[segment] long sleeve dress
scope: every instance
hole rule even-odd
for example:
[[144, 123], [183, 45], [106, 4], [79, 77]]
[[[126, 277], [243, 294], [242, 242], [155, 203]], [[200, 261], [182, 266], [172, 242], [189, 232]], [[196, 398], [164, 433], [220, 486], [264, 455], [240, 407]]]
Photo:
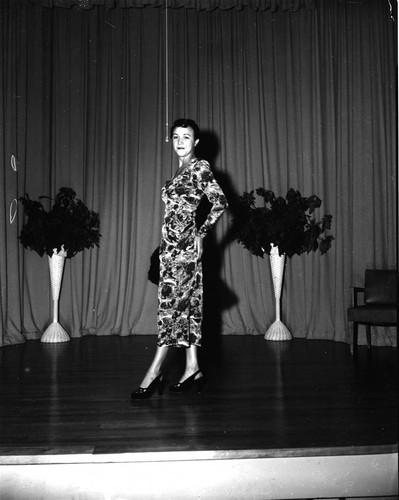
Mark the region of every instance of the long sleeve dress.
[[[201, 346], [201, 329], [203, 302], [202, 262], [197, 259], [197, 253], [194, 246], [195, 235], [203, 237], [221, 216], [228, 205], [224, 194], [219, 185], [215, 180], [208, 163], [204, 160], [193, 159], [182, 172], [167, 182], [162, 189], [162, 198], [165, 204], [165, 214], [162, 229], [162, 238], [160, 246], [160, 278], [158, 290], [158, 346], [188, 347], [192, 345]], [[200, 228], [196, 230], [195, 217], [197, 208], [204, 194], [212, 205], [206, 220]]]

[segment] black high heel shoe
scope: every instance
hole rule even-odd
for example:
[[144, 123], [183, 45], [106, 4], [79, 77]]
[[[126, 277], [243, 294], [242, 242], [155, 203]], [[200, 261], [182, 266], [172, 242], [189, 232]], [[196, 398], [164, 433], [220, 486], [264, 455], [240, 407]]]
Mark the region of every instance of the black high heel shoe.
[[140, 387], [134, 391], [131, 395], [131, 399], [136, 400], [148, 399], [152, 397], [156, 390], [158, 390], [158, 394], [162, 396], [164, 387], [162, 374], [159, 374], [146, 388]]
[[198, 393], [201, 393], [206, 382], [205, 378], [201, 373], [201, 377], [195, 378], [195, 377], [202, 372], [199, 370], [192, 375], [186, 379], [182, 382], [169, 386], [169, 392], [180, 393], [185, 392], [189, 390], [195, 386]]

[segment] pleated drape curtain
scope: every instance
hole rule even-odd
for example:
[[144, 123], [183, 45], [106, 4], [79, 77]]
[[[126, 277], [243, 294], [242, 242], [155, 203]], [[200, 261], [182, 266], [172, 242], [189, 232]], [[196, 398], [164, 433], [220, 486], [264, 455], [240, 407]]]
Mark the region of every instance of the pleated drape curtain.
[[[141, 8], [51, 8], [28, 2], [7, 0], [1, 3], [1, 128], [0, 143], [2, 165], [0, 237], [1, 321], [0, 346], [40, 337], [51, 317], [51, 301], [47, 260], [23, 248], [17, 239], [24, 220], [21, 206], [11, 223], [9, 204], [27, 191], [32, 199], [42, 195], [54, 196], [60, 187], [72, 187], [86, 204], [101, 215], [101, 248], [84, 251], [66, 262], [60, 305], [60, 321], [73, 337], [85, 335], [127, 335], [156, 334], [157, 287], [148, 280], [150, 256], [159, 243], [163, 210], [160, 189], [176, 168], [165, 124], [183, 116], [195, 118], [204, 132], [200, 152], [207, 157], [232, 204], [208, 240], [204, 266], [208, 273], [208, 305], [212, 313], [206, 319], [206, 335], [231, 334], [263, 334], [274, 318], [274, 298], [268, 261], [253, 256], [229, 237], [237, 194], [262, 186], [284, 196], [290, 187], [306, 195], [317, 194], [323, 202], [320, 212], [333, 215], [333, 248], [324, 256], [314, 252], [287, 261], [282, 299], [282, 319], [295, 337], [351, 341], [345, 313], [351, 302], [351, 285], [361, 285], [365, 268], [394, 268], [396, 264], [396, 26], [386, 2], [364, 1], [358, 4], [341, 1], [317, 2], [314, 8], [294, 11], [245, 9], [168, 9], [168, 43], [166, 44], [165, 9], [148, 6]], [[380, 329], [375, 344], [396, 344], [394, 329]]]
[[76, 7], [80, 9], [91, 9], [96, 6], [101, 6], [107, 8], [115, 8], [113, 7], [127, 8], [136, 7], [134, 8], [155, 7], [182, 8], [211, 11], [217, 9], [236, 9], [240, 10], [247, 7], [261, 11], [264, 10], [270, 10], [275, 11], [279, 9], [291, 11], [297, 11], [302, 8], [313, 8], [316, 0], [28, 0], [34, 4], [49, 7], [56, 7], [71, 8]]

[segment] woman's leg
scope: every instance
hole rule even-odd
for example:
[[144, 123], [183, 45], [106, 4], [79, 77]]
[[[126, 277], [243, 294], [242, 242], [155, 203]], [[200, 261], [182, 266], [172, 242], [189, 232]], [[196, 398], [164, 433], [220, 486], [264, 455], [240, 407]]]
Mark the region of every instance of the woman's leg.
[[[198, 353], [198, 346], [192, 345], [186, 349], [186, 365], [185, 370], [179, 381], [180, 384], [182, 382], [199, 370]], [[201, 374], [198, 374], [197, 378], [201, 376]]]
[[[178, 382], [181, 383], [200, 369], [198, 359], [198, 348], [201, 344], [201, 340], [202, 336], [201, 327], [203, 312], [203, 294], [202, 271], [202, 262], [197, 262], [195, 271], [193, 278], [189, 284], [190, 288], [189, 322], [189, 334], [190, 347], [186, 348], [186, 365], [185, 370]], [[195, 378], [199, 378], [203, 374], [199, 373]]]
[[147, 388], [152, 381], [160, 374], [162, 365], [167, 355], [168, 351], [168, 347], [163, 345], [164, 346], [157, 346], [156, 352], [152, 362], [146, 374], [141, 383], [140, 387]]

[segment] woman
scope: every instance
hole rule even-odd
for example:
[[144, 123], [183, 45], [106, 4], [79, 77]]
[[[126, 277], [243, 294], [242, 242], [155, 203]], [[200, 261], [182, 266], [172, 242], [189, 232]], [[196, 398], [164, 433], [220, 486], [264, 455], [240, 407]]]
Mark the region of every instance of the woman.
[[[203, 250], [203, 238], [220, 217], [228, 206], [224, 194], [214, 178], [208, 163], [195, 157], [195, 147], [199, 141], [199, 128], [192, 119], [178, 119], [172, 126], [170, 135], [174, 150], [179, 160], [179, 167], [171, 180], [167, 181], [162, 190], [162, 198], [165, 203], [165, 212], [160, 249], [160, 278], [158, 290], [158, 343], [154, 358], [139, 388], [131, 395], [133, 400], [150, 398], [157, 388], [161, 395], [163, 388], [162, 365], [170, 347], [182, 347], [186, 349], [186, 363], [185, 370], [178, 383], [170, 386], [170, 392], [183, 392], [195, 385], [200, 392], [205, 380], [199, 367], [197, 350], [201, 343], [202, 300], [203, 296], [202, 269], [201, 259]], [[196, 211], [204, 194], [211, 203], [212, 207], [203, 225], [197, 230], [195, 222]]]

